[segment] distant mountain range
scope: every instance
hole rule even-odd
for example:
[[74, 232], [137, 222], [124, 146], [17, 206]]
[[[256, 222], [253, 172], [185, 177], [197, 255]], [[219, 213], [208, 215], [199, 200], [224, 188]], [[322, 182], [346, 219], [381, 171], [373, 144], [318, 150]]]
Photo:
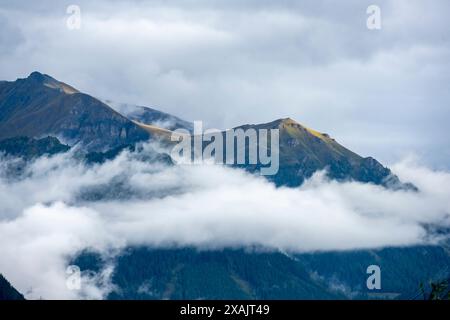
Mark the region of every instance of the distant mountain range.
[[122, 103], [116, 103], [109, 100], [104, 101], [115, 110], [131, 120], [141, 124], [150, 125], [164, 129], [173, 131], [177, 129], [184, 129], [192, 133], [194, 127], [193, 123], [182, 119], [173, 115], [148, 107]]
[[[61, 143], [80, 148], [89, 152], [107, 152], [120, 149], [148, 139], [158, 139], [169, 143], [171, 130], [182, 129], [192, 131], [194, 124], [172, 115], [147, 107], [109, 102], [111, 106], [45, 74], [33, 72], [29, 77], [12, 82], [0, 81], [0, 141], [5, 139], [25, 137], [37, 139], [49, 136], [57, 137]], [[371, 157], [364, 158], [340, 145], [330, 136], [308, 128], [288, 118], [257, 125], [244, 125], [237, 128], [280, 129], [280, 169], [277, 175], [268, 178], [278, 185], [299, 186], [316, 171], [326, 169], [330, 178], [341, 180], [353, 180], [378, 184], [396, 188], [415, 188], [409, 184], [402, 184], [390, 170]], [[258, 166], [244, 165], [245, 170], [256, 171]], [[30, 140], [13, 140], [15, 144], [30, 143]], [[55, 141], [47, 141], [54, 145]], [[21, 148], [17, 144], [16, 151]]]

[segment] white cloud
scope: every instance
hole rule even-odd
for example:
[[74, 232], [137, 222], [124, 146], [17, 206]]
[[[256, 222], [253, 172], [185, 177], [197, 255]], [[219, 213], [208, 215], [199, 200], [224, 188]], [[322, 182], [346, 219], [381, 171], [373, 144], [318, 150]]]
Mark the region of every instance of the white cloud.
[[[201, 120], [214, 127], [229, 127], [240, 124], [261, 122], [289, 116], [332, 135], [355, 151], [383, 159], [397, 158], [412, 150], [423, 152], [428, 162], [447, 165], [448, 155], [449, 81], [448, 1], [380, 1], [384, 28], [376, 34], [365, 29], [365, 8], [372, 2], [348, 1], [338, 6], [332, 1], [241, 1], [187, 1], [165, 1], [80, 1], [83, 22], [81, 31], [70, 31], [65, 27], [66, 5], [55, 1], [25, 2], [4, 0], [0, 9], [0, 79], [13, 80], [34, 70], [45, 72], [94, 96], [143, 105], [158, 106], [183, 118]], [[298, 189], [275, 188], [265, 180], [234, 170], [217, 167], [156, 167], [124, 154], [112, 162], [88, 168], [63, 155], [36, 161], [28, 170], [28, 178], [13, 182], [0, 179], [0, 271], [30, 298], [100, 298], [111, 289], [106, 270], [104, 277], [86, 278], [82, 292], [68, 291], [65, 286], [65, 269], [69, 257], [86, 248], [96, 248], [102, 252], [135, 244], [154, 246], [190, 245], [212, 247], [255, 245], [287, 251], [337, 250], [423, 243], [436, 240], [427, 234], [426, 224], [449, 227], [450, 197], [450, 173], [433, 171], [408, 161], [394, 165], [394, 171], [420, 188], [420, 193], [392, 192], [375, 186], [352, 183], [341, 184], [325, 180], [319, 175]], [[127, 199], [126, 189], [120, 201], [83, 201], [83, 194], [99, 189], [105, 191], [117, 180], [125, 183], [136, 197]]]
[[[325, 180], [323, 174], [317, 174], [299, 189], [276, 188], [261, 177], [252, 176], [242, 171], [218, 166], [194, 166], [156, 167], [124, 152], [119, 158], [100, 166], [86, 167], [75, 163], [71, 157], [63, 155], [35, 161], [27, 172], [28, 177], [16, 182], [0, 180], [0, 253], [0, 269], [17, 287], [31, 298], [100, 298], [112, 289], [107, 276], [111, 269], [105, 270], [105, 276], [85, 281], [81, 292], [67, 290], [65, 269], [71, 256], [89, 247], [106, 255], [131, 245], [146, 245], [152, 247], [195, 246], [200, 248], [245, 247], [253, 246], [286, 252], [341, 250], [434, 243], [439, 240], [427, 231], [427, 225], [450, 227], [450, 172], [434, 172], [406, 161], [393, 167], [400, 177], [413, 182], [421, 189], [420, 193], [387, 190], [377, 186], [357, 183], [339, 183]], [[136, 196], [119, 200], [81, 201], [80, 194], [95, 186], [110, 190], [118, 176]]]
[[100, 248], [104, 247], [104, 242], [108, 240], [110, 236], [103, 233], [102, 221], [98, 219], [97, 214], [89, 208], [69, 207], [61, 203], [56, 203], [50, 206], [39, 204], [34, 205], [26, 209], [22, 214], [12, 221], [3, 221], [0, 225], [1, 250], [0, 269], [7, 275], [11, 275], [15, 284], [28, 298], [35, 299], [41, 298], [50, 299], [73, 299], [82, 296], [87, 296], [92, 299], [101, 299], [106, 288], [97, 287], [97, 281], [86, 277], [83, 282], [83, 291], [70, 291], [66, 285], [67, 257], [87, 247]]

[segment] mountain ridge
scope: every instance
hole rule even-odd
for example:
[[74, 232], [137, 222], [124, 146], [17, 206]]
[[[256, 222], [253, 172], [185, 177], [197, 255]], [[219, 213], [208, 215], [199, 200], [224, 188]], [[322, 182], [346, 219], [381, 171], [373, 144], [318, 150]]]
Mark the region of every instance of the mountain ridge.
[[0, 84], [0, 140], [21, 136], [33, 137], [38, 138], [49, 135], [55, 136], [69, 144], [82, 144], [86, 149], [99, 151], [149, 139], [149, 134], [131, 121], [94, 97], [80, 92], [66, 84], [58, 81], [49, 76], [34, 71], [29, 77], [11, 82], [4, 82]]
[[[19, 79], [13, 82], [0, 82], [0, 140], [17, 137], [41, 138], [47, 136], [55, 136], [63, 143], [71, 145], [79, 144], [89, 152], [105, 152], [151, 139], [161, 140], [169, 146], [174, 144], [170, 138], [173, 129], [181, 128], [192, 129], [192, 123], [155, 109], [125, 104], [129, 110], [122, 111], [131, 118], [128, 118], [107, 104], [45, 74], [34, 72], [24, 79]], [[326, 170], [330, 178], [338, 180], [353, 180], [361, 182], [367, 182], [394, 188], [416, 189], [411, 184], [404, 184], [388, 169], [372, 157], [362, 157], [341, 145], [327, 134], [319, 132], [303, 125], [290, 118], [283, 118], [261, 124], [245, 124], [234, 129], [280, 129], [280, 167], [277, 174], [266, 177], [277, 185], [295, 187], [300, 185], [317, 171]], [[235, 165], [254, 173], [262, 167], [258, 165]], [[162, 128], [155, 125], [159, 121], [171, 122], [171, 128]]]
[[173, 131], [177, 129], [184, 129], [193, 132], [193, 123], [180, 118], [171, 114], [149, 107], [137, 105], [122, 103], [116, 103], [109, 100], [105, 100], [105, 103], [112, 107], [112, 108], [126, 117], [131, 120], [146, 125], [150, 125], [158, 127], [168, 130]]
[[[316, 172], [320, 170], [326, 170], [329, 178], [341, 181], [350, 180], [381, 185], [395, 189], [418, 190], [411, 183], [403, 183], [386, 167], [372, 157], [363, 157], [339, 144], [336, 140], [329, 135], [309, 128], [290, 118], [282, 118], [267, 123], [259, 124], [247, 124], [234, 129], [279, 129], [279, 151], [280, 159], [279, 164], [280, 168], [277, 175], [267, 177], [277, 184], [294, 187], [299, 186]], [[247, 166], [248, 171], [255, 171], [260, 169], [259, 165]]]

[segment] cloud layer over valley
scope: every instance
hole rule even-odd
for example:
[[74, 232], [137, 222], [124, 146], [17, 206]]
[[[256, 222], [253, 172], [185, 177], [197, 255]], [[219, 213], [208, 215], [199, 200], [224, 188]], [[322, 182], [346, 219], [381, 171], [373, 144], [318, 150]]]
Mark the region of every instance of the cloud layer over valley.
[[[320, 172], [299, 188], [277, 188], [262, 177], [250, 175], [241, 170], [212, 165], [196, 166], [167, 166], [146, 162], [141, 155], [125, 152], [117, 158], [101, 165], [87, 166], [73, 159], [70, 153], [35, 160], [25, 171], [20, 179], [12, 179], [4, 175], [0, 181], [0, 271], [30, 298], [100, 298], [111, 289], [108, 276], [112, 270], [113, 263], [100, 275], [85, 277], [82, 291], [71, 291], [66, 288], [66, 268], [71, 258], [84, 249], [96, 250], [106, 257], [112, 257], [128, 246], [145, 246], [163, 248], [193, 246], [202, 249], [218, 249], [226, 247], [244, 247], [291, 252], [376, 248], [388, 246], [403, 246], [438, 242], [440, 237], [430, 231], [437, 227], [450, 227], [450, 173], [432, 171], [410, 160], [394, 165], [394, 172], [405, 181], [412, 181], [421, 191], [391, 191], [377, 186], [352, 182], [342, 183], [327, 180]], [[3, 159], [1, 163], [3, 174], [13, 160]]]

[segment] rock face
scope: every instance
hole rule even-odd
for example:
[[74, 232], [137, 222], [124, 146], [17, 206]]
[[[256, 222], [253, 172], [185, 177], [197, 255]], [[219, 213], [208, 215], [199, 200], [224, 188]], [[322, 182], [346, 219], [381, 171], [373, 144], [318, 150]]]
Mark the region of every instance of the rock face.
[[98, 100], [48, 76], [34, 71], [27, 79], [19, 79], [13, 82], [0, 82], [0, 140], [22, 136], [38, 138], [49, 135], [56, 136], [69, 145], [79, 144], [90, 151], [104, 151], [118, 146], [148, 139], [150, 135], [134, 123], [105, 104]]

